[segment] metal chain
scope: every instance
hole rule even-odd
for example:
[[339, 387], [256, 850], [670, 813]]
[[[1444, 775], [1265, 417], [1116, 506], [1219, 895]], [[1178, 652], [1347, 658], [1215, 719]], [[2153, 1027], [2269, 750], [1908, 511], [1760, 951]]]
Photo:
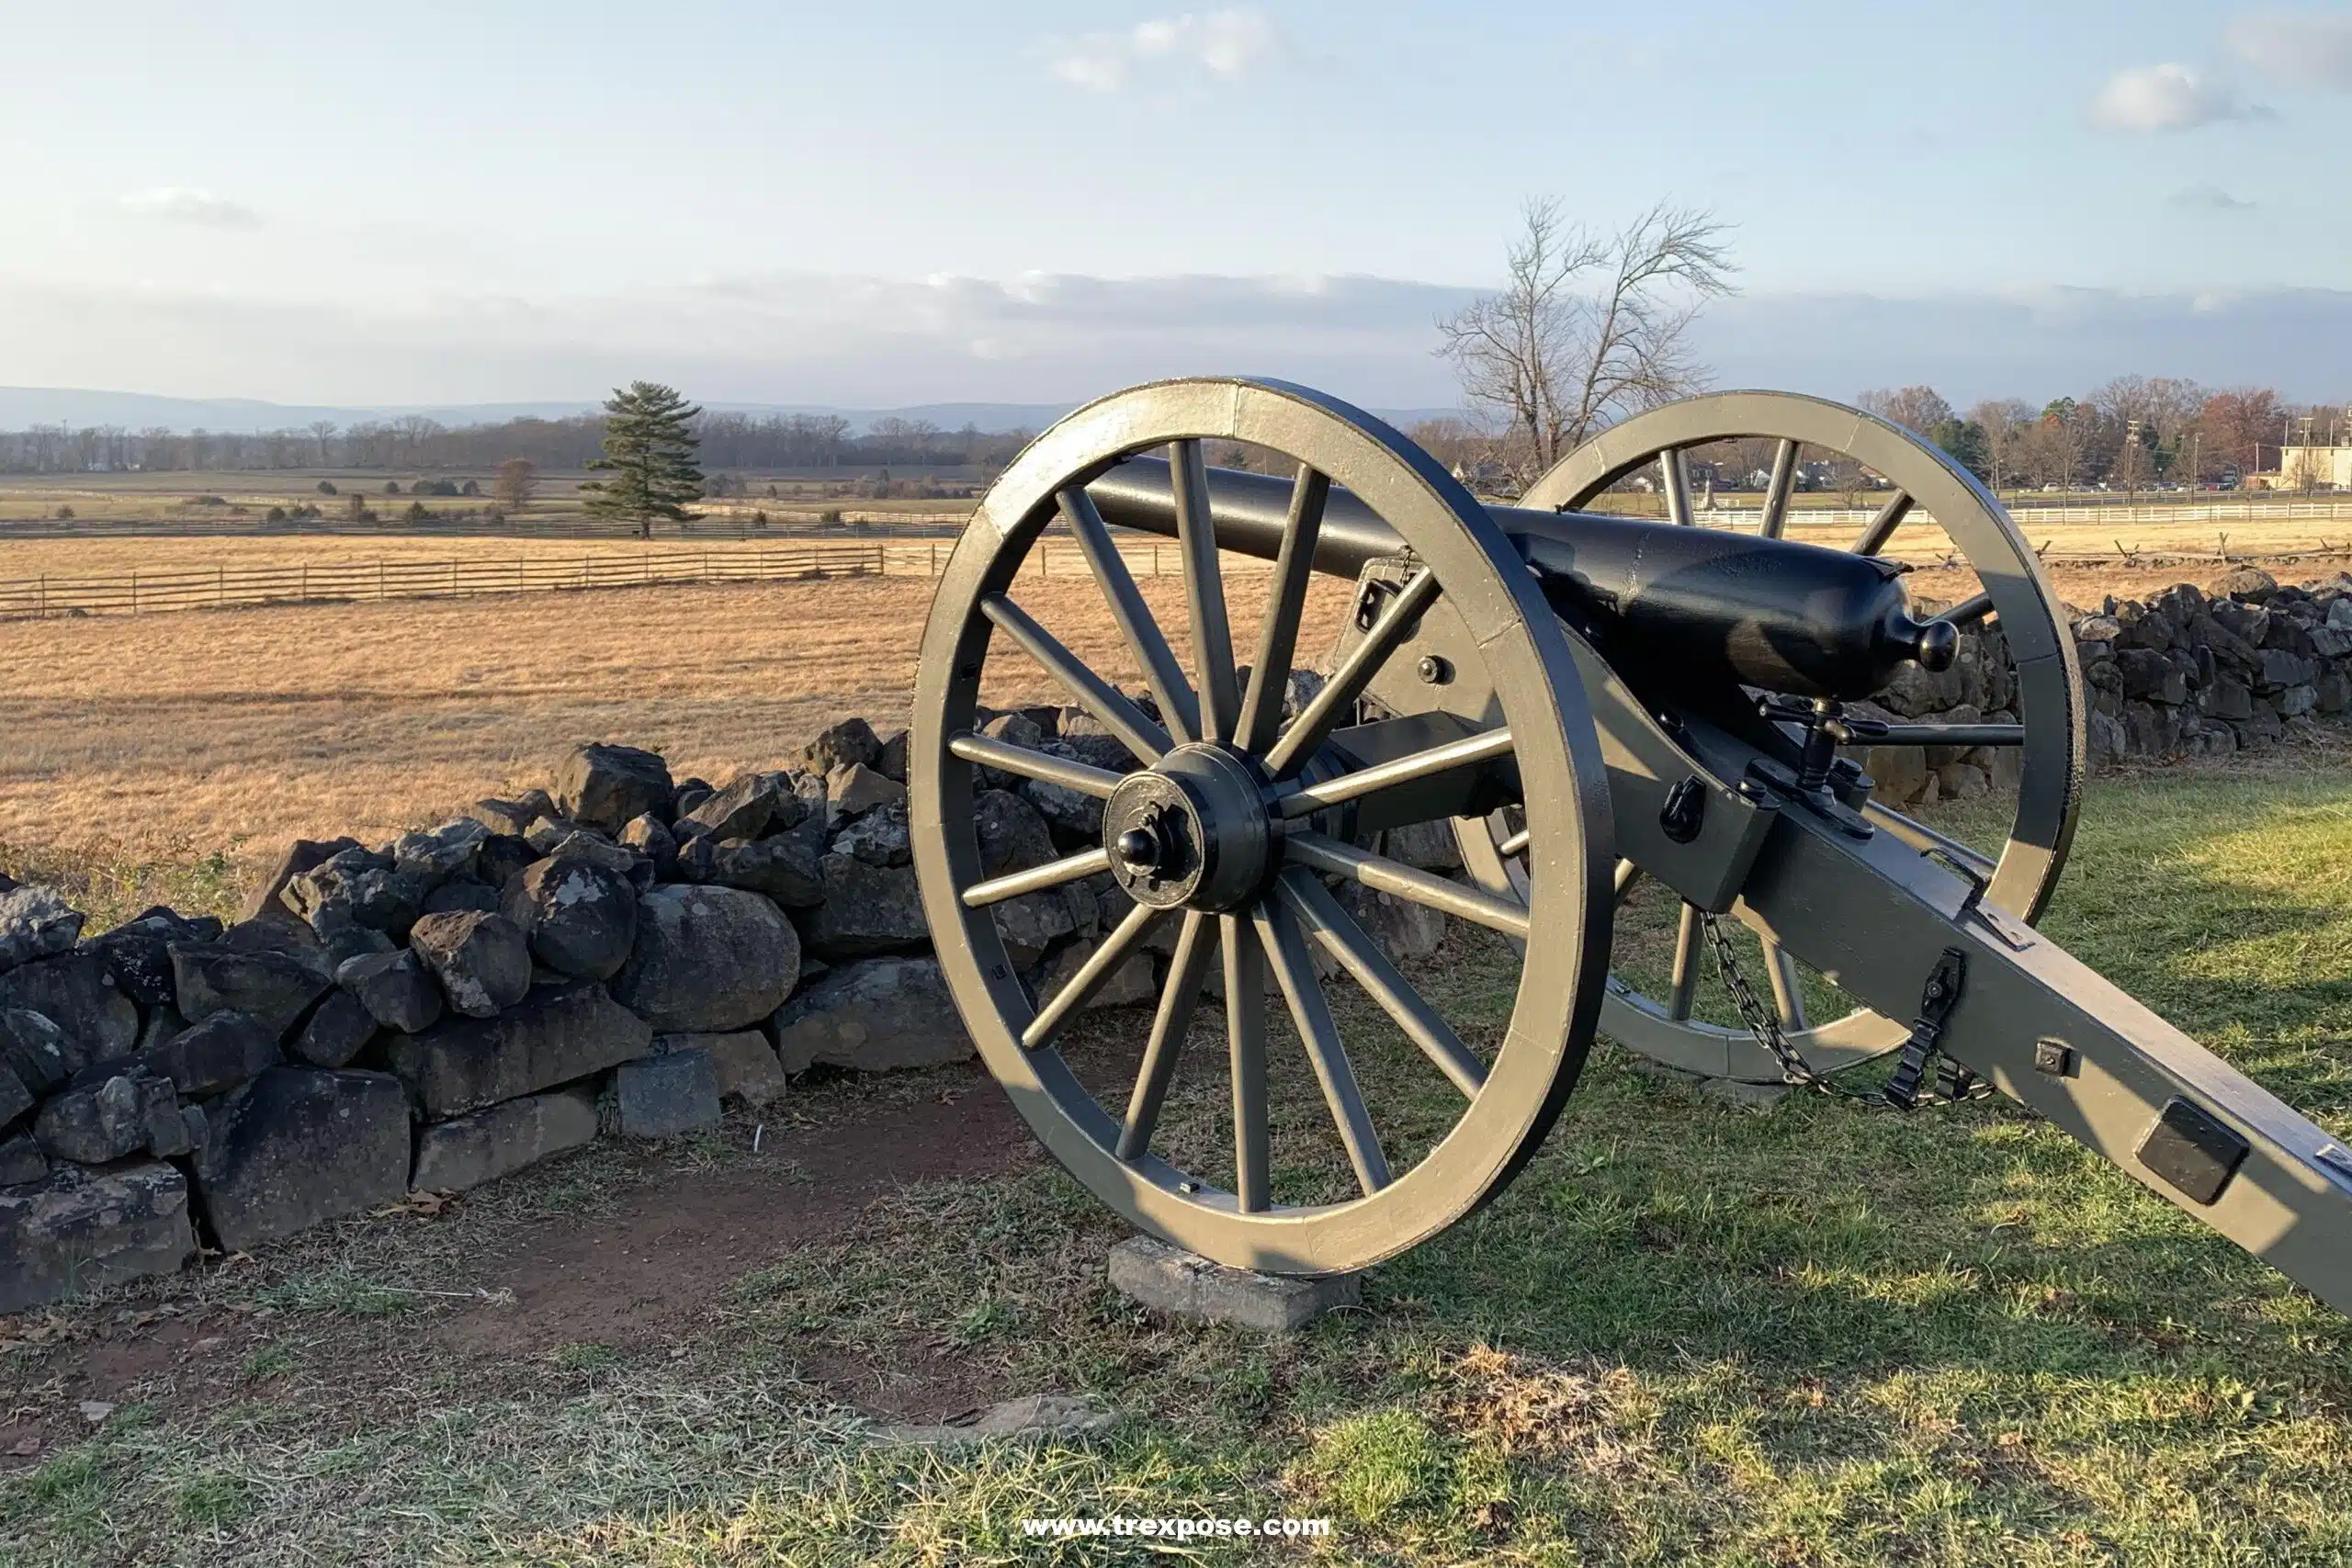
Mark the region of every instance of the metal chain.
[[[1787, 1083], [1814, 1089], [1835, 1098], [1844, 1098], [1887, 1107], [1883, 1094], [1849, 1088], [1815, 1070], [1783, 1037], [1775, 1009], [1766, 1006], [1740, 970], [1732, 944], [1716, 916], [1702, 909], [1701, 920], [1724, 985], [1752, 1037], [1777, 1061]], [[1941, 1105], [1988, 1094], [1990, 1086], [1972, 1082], [1958, 1095], [1920, 1095], [1917, 1105]]]

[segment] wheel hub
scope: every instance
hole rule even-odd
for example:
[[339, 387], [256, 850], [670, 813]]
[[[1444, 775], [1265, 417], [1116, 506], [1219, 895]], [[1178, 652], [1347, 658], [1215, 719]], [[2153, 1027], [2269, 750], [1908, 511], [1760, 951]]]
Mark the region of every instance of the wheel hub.
[[1186, 908], [1222, 912], [1246, 904], [1261, 892], [1278, 862], [1272, 818], [1255, 772], [1238, 753], [1215, 745], [1192, 743], [1170, 750], [1154, 769], [1128, 775], [1104, 805], [1102, 839], [1114, 879], [1138, 903], [1159, 908]]

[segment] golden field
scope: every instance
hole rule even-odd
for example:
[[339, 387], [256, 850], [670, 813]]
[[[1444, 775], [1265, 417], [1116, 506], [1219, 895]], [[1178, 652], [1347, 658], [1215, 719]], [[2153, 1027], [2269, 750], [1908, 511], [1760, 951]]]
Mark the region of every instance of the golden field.
[[[796, 762], [805, 739], [828, 722], [859, 714], [884, 728], [908, 718], [929, 581], [854, 579], [314, 605], [0, 623], [0, 845], [77, 863], [175, 861], [224, 852], [242, 880], [288, 839], [348, 833], [373, 841], [445, 817], [470, 799], [544, 784], [556, 759], [581, 741], [615, 740], [661, 749], [677, 773], [723, 780], [740, 770]], [[1138, 682], [1089, 579], [1023, 582], [1015, 597], [1102, 671]], [[1058, 691], [1016, 649], [992, 660], [989, 701], [1060, 700]], [[1258, 563], [1234, 561], [1228, 584], [1238, 647], [1252, 644], [1268, 580]], [[1319, 654], [1335, 634], [1350, 585], [1321, 579], [1304, 647]], [[1184, 609], [1180, 581], [1172, 577], [1142, 584], [1182, 653]]]

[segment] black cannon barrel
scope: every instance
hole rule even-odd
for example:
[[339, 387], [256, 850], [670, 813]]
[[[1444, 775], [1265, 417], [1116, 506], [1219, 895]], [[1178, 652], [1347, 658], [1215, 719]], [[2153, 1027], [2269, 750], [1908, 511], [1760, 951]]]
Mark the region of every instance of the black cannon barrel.
[[[1915, 620], [1895, 566], [1874, 558], [1780, 539], [1582, 513], [1488, 507], [1489, 513], [1544, 580], [1547, 597], [1565, 616], [1584, 626], [1617, 664], [1644, 685], [1706, 687], [1742, 682], [1801, 695], [1857, 699], [1881, 691], [1905, 660], [1944, 669], [1951, 660], [1957, 637], [1951, 626]], [[1208, 473], [1210, 507], [1221, 549], [1272, 558], [1281, 547], [1292, 487], [1288, 479], [1213, 468]], [[1174, 513], [1166, 459], [1134, 457], [1091, 483], [1087, 490], [1107, 523], [1173, 537]], [[1400, 537], [1361, 500], [1335, 486], [1317, 537], [1316, 569], [1352, 579], [1365, 562], [1401, 551]]]

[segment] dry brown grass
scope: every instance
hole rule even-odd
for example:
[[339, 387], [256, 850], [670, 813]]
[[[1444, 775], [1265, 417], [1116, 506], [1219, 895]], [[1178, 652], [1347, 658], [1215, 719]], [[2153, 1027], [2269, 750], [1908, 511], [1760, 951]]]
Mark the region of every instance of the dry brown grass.
[[[373, 840], [442, 816], [471, 798], [545, 784], [551, 762], [578, 742], [609, 739], [662, 749], [678, 773], [716, 778], [793, 761], [815, 728], [854, 713], [883, 727], [906, 722], [932, 586], [928, 581], [855, 580], [327, 605], [0, 624], [0, 842], [78, 853], [179, 856], [225, 850], [247, 874], [286, 838], [350, 833]], [[1101, 669], [1136, 681], [1089, 580], [1023, 582], [1016, 597]], [[1057, 700], [1058, 693], [1015, 649], [992, 661], [989, 701]], [[1248, 647], [1263, 604], [1265, 573], [1236, 561], [1229, 584], [1238, 645]], [[1335, 633], [1350, 585], [1321, 579], [1304, 647], [1319, 654]], [[1173, 577], [1143, 584], [1165, 626], [1183, 625], [1181, 584]]]

